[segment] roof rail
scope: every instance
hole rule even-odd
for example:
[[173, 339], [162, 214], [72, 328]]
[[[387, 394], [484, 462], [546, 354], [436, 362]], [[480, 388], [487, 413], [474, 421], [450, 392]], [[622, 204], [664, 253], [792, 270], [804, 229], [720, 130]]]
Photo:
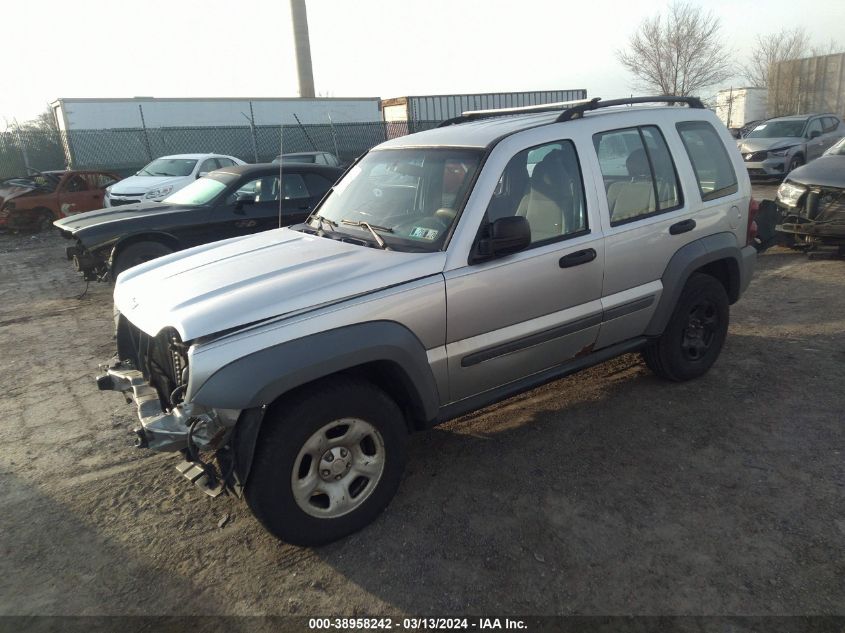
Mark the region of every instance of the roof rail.
[[698, 97], [689, 97], [666, 95], [661, 96], [647, 97], [635, 97], [602, 101], [598, 98], [591, 100], [587, 103], [578, 105], [567, 109], [558, 116], [555, 122], [563, 122], [583, 117], [584, 112], [601, 108], [625, 105], [632, 105], [646, 103], [658, 103], [658, 102], [671, 104], [678, 103], [686, 103], [690, 108], [703, 109], [704, 105]]
[[516, 114], [526, 114], [544, 112], [562, 111], [554, 122], [563, 122], [583, 117], [584, 112], [607, 107], [652, 103], [666, 103], [670, 104], [683, 103], [692, 108], [703, 109], [704, 105], [698, 97], [691, 97], [667, 95], [659, 96], [623, 98], [603, 101], [598, 97], [590, 99], [578, 100], [528, 106], [470, 111], [463, 112], [460, 116], [444, 120], [436, 127], [444, 127], [479, 119]]
[[459, 116], [442, 121], [437, 127], [443, 127], [478, 119], [509, 115], [512, 114], [529, 114], [533, 113], [559, 111], [597, 101], [600, 99], [598, 98], [591, 99], [575, 100], [526, 106], [469, 111], [465, 111]]

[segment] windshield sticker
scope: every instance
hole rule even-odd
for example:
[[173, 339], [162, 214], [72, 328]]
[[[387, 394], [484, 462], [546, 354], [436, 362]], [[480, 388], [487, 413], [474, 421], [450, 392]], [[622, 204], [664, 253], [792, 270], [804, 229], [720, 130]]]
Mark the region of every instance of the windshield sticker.
[[439, 231], [435, 229], [426, 228], [422, 227], [414, 227], [410, 233], [410, 237], [428, 240], [431, 241], [436, 239], [439, 233]]

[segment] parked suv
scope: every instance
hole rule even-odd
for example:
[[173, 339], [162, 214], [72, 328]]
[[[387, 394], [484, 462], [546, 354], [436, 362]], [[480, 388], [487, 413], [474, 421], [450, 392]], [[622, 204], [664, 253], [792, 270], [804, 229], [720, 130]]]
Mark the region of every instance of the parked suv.
[[760, 123], [742, 139], [736, 142], [744, 159], [749, 175], [753, 177], [775, 177], [782, 178], [798, 167], [819, 157], [830, 147], [845, 135], [845, 127], [838, 117], [832, 114], [810, 114], [773, 118]]
[[[353, 165], [303, 224], [194, 248], [133, 267], [118, 278], [114, 293], [118, 316], [118, 356], [98, 379], [100, 389], [115, 389], [135, 398], [139, 416], [137, 445], [159, 451], [180, 451], [187, 457], [178, 470], [213, 495], [227, 488], [241, 495], [270, 533], [295, 544], [321, 544], [344, 536], [370, 523], [395, 495], [406, 461], [405, 440], [410, 434], [624, 353], [639, 352], [656, 375], [675, 382], [698, 378], [716, 362], [728, 331], [729, 309], [750, 283], [756, 256], [750, 182], [727, 129], [693, 97], [627, 99], [466, 114], [435, 129], [381, 143]], [[610, 107], [669, 100], [692, 107]]]

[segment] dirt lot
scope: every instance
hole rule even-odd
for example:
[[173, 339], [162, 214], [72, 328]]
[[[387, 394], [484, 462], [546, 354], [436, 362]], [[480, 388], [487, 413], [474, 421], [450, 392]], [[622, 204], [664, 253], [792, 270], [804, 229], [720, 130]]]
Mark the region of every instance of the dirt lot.
[[110, 288], [96, 284], [80, 299], [84, 287], [63, 257], [63, 241], [56, 236], [0, 235], [0, 614], [606, 614], [845, 614], [845, 434], [845, 261], [808, 261], [803, 255], [778, 248], [761, 257], [757, 275], [745, 298], [733, 308], [730, 340], [712, 373], [696, 382], [676, 385], [655, 380], [636, 356], [626, 356], [413, 438], [408, 471], [396, 500], [374, 525], [347, 540], [316, 550], [286, 546], [267, 535], [236, 498], [209, 499], [178, 477], [173, 456], [147, 454], [131, 447], [132, 411], [117, 393], [97, 393], [91, 380], [97, 364], [112, 354]]

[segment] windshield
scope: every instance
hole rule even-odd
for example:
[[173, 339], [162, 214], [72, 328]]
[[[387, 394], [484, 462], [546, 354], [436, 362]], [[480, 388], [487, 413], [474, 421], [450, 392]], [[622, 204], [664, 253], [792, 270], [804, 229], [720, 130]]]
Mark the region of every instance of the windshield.
[[324, 218], [332, 222], [332, 232], [347, 233], [370, 243], [376, 242], [369, 228], [360, 223], [370, 224], [390, 249], [412, 251], [435, 251], [441, 248], [468, 195], [481, 159], [481, 151], [452, 148], [438, 149], [401, 149], [372, 151], [350, 170], [333, 188], [310, 222], [314, 229], [327, 228], [319, 218]]
[[159, 158], [153, 161], [140, 170], [136, 175], [143, 176], [157, 176], [155, 177], [168, 176], [177, 177], [191, 175], [198, 160], [190, 159]]
[[801, 137], [805, 124], [805, 120], [785, 120], [783, 121], [765, 122], [757, 126], [748, 134], [746, 138], [784, 138], [791, 137], [796, 138]]
[[824, 153], [827, 155], [836, 155], [845, 156], [845, 137], [830, 148]]
[[185, 187], [175, 192], [163, 200], [163, 202], [173, 204], [196, 205], [204, 205], [209, 203], [223, 191], [226, 189], [226, 184], [215, 178], [207, 177], [203, 177], [194, 181]]

